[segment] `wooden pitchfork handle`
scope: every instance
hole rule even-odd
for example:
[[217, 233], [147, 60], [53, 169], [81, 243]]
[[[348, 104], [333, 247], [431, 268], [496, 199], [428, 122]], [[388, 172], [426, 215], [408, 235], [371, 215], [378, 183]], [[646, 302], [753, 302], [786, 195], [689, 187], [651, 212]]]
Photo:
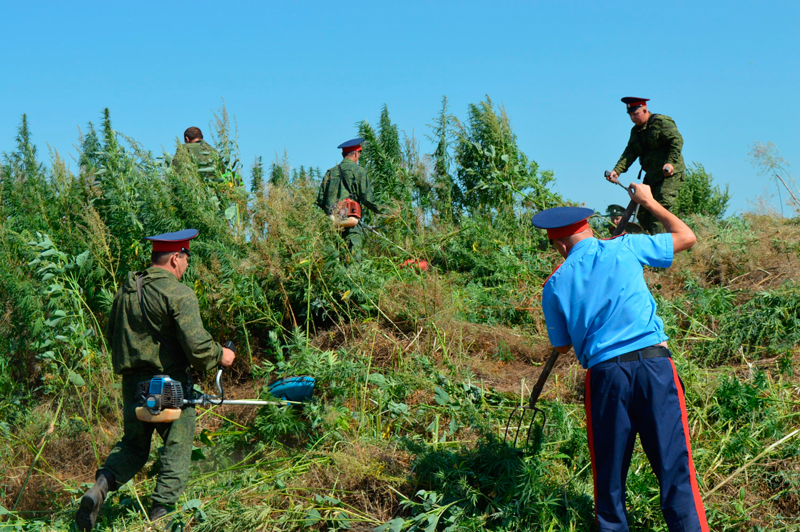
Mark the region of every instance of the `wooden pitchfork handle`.
[[530, 396], [529, 403], [527, 408], [533, 410], [537, 402], [547, 380], [551, 372], [558, 357], [559, 353], [555, 347], [554, 347], [535, 385], [534, 386]]
[[[630, 218], [633, 214], [636, 209], [637, 205], [636, 201], [631, 200], [628, 205], [622, 218], [620, 222], [616, 227], [612, 234], [612, 237], [616, 237], [623, 233], [628, 223]], [[628, 188], [624, 185], [618, 182], [616, 182], [617, 185], [628, 191]], [[605, 170], [604, 176], [609, 178], [610, 172]]]
[[633, 214], [636, 209], [637, 205], [635, 201], [631, 200], [627, 207], [623, 216], [621, 220], [613, 232], [612, 237], [618, 236], [624, 232], [630, 218]]

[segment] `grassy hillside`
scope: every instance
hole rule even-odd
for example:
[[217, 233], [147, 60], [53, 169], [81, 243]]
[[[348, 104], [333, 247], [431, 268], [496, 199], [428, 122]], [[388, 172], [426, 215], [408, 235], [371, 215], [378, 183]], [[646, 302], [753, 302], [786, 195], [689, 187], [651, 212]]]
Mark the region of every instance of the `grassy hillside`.
[[[179, 171], [112, 129], [108, 114], [80, 140], [80, 170], [75, 176], [56, 155], [43, 165], [23, 121], [15, 150], [4, 155], [0, 202], [0, 521], [12, 530], [69, 530], [79, 497], [121, 433], [121, 399], [103, 332], [111, 299], [127, 271], [145, 268], [150, 253], [143, 236], [190, 227], [200, 229], [184, 281], [196, 290], [207, 327], [217, 340], [234, 339], [238, 360], [224, 378], [229, 398], [267, 398], [266, 384], [282, 375], [314, 375], [317, 383], [314, 399], [301, 407], [199, 407], [192, 477], [177, 512], [169, 518], [174, 528], [198, 531], [342, 530], [417, 531], [580, 531], [593, 529], [592, 480], [583, 409], [584, 373], [571, 353], [560, 358], [540, 401], [549, 421], [524, 451], [504, 442], [505, 422], [514, 406], [525, 401], [549, 351], [540, 305], [541, 285], [560, 260], [541, 233], [529, 227], [532, 212], [570, 201], [551, 192], [552, 174], [543, 172], [518, 149], [506, 116], [488, 100], [470, 107], [463, 124], [451, 116], [445, 104], [431, 131], [439, 146], [433, 156], [420, 155], [414, 139], [401, 140], [385, 109], [376, 128], [361, 123], [361, 133], [371, 141], [363, 159], [389, 215], [378, 220], [382, 236], [369, 236], [364, 264], [347, 268], [337, 234], [314, 204], [320, 169], [291, 170], [285, 161], [252, 167], [252, 188], [247, 191], [224, 109], [217, 120], [216, 143], [221, 153], [214, 180], [202, 180], [191, 167]], [[665, 271], [646, 271], [684, 383], [698, 480], [713, 531], [800, 529], [800, 271], [800, 224], [794, 219], [750, 215], [728, 218], [687, 214], [699, 243]], [[101, 515], [99, 530], [145, 530], [160, 441], [156, 436], [149, 466], [109, 498]], [[628, 479], [628, 506], [632, 531], [663, 531], [656, 480], [638, 444]], [[429, 261], [429, 272], [401, 264], [410, 257]], [[694, 207], [716, 195], [709, 188]], [[211, 375], [201, 385], [212, 392]]]

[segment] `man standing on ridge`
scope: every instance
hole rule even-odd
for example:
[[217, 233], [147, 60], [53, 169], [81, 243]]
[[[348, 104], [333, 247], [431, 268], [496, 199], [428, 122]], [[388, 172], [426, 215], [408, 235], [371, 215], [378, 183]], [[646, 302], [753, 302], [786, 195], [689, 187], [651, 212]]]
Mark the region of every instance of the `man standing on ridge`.
[[587, 222], [594, 210], [574, 207], [558, 207], [537, 213], [532, 220], [534, 226], [545, 230], [564, 261], [544, 284], [542, 296], [542, 305], [550, 343], [562, 354], [573, 348], [578, 361], [588, 369], [585, 380], [585, 404], [588, 437], [594, 482], [595, 514], [599, 532], [625, 532], [629, 530], [626, 513], [626, 481], [637, 432], [660, 486], [660, 506], [670, 532], [709, 532], [705, 511], [700, 497], [692, 455], [683, 386], [671, 357], [662, 321], [656, 314], [656, 304], [643, 277], [643, 265], [665, 268], [671, 265], [674, 254], [691, 248], [697, 240], [692, 230], [655, 200], [648, 185], [633, 183], [629, 190], [630, 198], [649, 211], [667, 231], [653, 236], [624, 234], [616, 238], [597, 240]]
[[218, 155], [217, 151], [204, 140], [202, 131], [197, 127], [188, 127], [184, 133], [184, 144], [179, 145], [175, 155], [172, 160], [172, 165], [177, 168], [187, 165], [192, 162], [196, 164], [199, 174], [203, 177], [210, 179], [214, 177], [216, 172], [215, 165]]
[[[622, 155], [606, 179], [617, 184], [619, 175], [627, 171], [638, 157], [645, 175], [643, 183], [650, 186], [654, 197], [666, 210], [671, 210], [675, 203], [684, 178], [685, 165], [682, 154], [683, 139], [673, 119], [668, 116], [650, 113], [647, 107], [647, 98], [625, 97], [620, 100], [626, 104], [626, 110], [634, 125], [627, 145]], [[645, 231], [651, 234], [664, 233], [664, 227], [648, 212], [639, 212], [638, 219]]]
[[[347, 199], [355, 201], [362, 207], [366, 207], [377, 214], [381, 212], [375, 204], [373, 189], [365, 169], [358, 165], [362, 150], [363, 138], [356, 138], [340, 144], [337, 148], [342, 150], [343, 159], [340, 164], [328, 170], [323, 177], [315, 203], [329, 215], [336, 215], [341, 201]], [[354, 263], [361, 263], [364, 235], [364, 228], [359, 224], [352, 227], [343, 228], [342, 237], [347, 245]]]
[[136, 416], [138, 383], [149, 380], [156, 375], [166, 375], [182, 383], [185, 393], [190, 390], [189, 366], [201, 372], [220, 366], [229, 367], [235, 359], [234, 352], [213, 341], [203, 325], [196, 296], [193, 290], [179, 281], [188, 267], [190, 240], [198, 235], [197, 229], [188, 230], [148, 237], [153, 243], [151, 266], [142, 272], [130, 272], [114, 299], [106, 332], [111, 342], [114, 373], [122, 374], [124, 436], [113, 448], [102, 467], [96, 473], [96, 482], [81, 498], [76, 518], [77, 530], [88, 531], [96, 525], [98, 513], [108, 494], [133, 478], [148, 461], [153, 430], [158, 432], [164, 444], [160, 454], [162, 466], [152, 495], [151, 522], [164, 517], [184, 491], [190, 474], [191, 454], [195, 428], [195, 406], [185, 406], [178, 419], [167, 423], [152, 423], [141, 421]]

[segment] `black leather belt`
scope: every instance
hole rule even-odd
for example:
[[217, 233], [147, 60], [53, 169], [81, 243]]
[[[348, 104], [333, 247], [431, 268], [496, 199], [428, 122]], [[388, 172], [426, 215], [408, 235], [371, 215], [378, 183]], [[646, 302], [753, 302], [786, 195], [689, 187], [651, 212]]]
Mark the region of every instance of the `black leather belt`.
[[600, 363], [625, 362], [638, 361], [640, 354], [642, 359], [647, 359], [665, 357], [670, 357], [671, 353], [668, 348], [661, 346], [653, 346], [638, 350], [637, 350], [617, 356]]

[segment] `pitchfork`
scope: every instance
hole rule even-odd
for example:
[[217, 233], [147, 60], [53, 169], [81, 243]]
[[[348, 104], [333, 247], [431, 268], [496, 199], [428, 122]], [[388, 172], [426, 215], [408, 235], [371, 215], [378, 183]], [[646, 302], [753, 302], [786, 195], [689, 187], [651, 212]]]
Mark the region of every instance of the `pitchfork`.
[[[621, 220], [617, 225], [611, 236], [615, 237], [621, 235], [624, 231], [631, 217], [634, 213], [638, 216], [638, 212], [639, 204], [632, 200], [631, 199], [623, 215]], [[616, 184], [630, 193], [629, 187], [628, 187], [617, 181], [612, 183]], [[612, 174], [606, 170], [604, 174], [607, 179]]]
[[519, 426], [515, 434], [513, 444], [516, 448], [519, 433], [523, 426], [527, 410], [533, 411], [533, 416], [531, 419], [524, 447], [528, 447], [537, 414], [541, 413], [542, 417], [542, 428], [546, 423], [546, 416], [545, 412], [536, 406], [538, 399], [558, 357], [559, 353], [554, 347], [552, 352], [547, 360], [541, 373], [531, 393], [529, 401], [527, 405], [519, 405], [515, 407], [508, 419], [504, 437], [504, 441], [508, 441], [510, 425], [518, 410], [522, 409]]

